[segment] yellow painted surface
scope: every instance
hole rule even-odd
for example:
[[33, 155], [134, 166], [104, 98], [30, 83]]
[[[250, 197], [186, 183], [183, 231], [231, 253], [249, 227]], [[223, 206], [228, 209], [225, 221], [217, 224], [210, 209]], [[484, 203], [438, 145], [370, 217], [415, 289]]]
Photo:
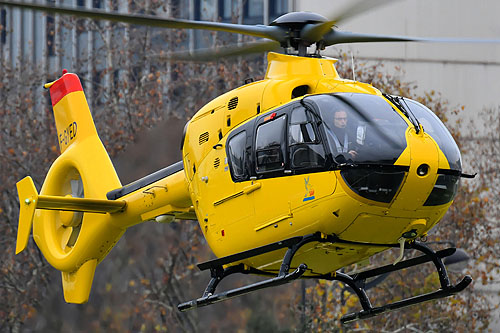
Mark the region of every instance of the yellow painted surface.
[[91, 259], [83, 264], [77, 271], [73, 272], [62, 272], [62, 282], [64, 293], [64, 297], [66, 302], [80, 304], [85, 303], [88, 301], [95, 271], [97, 264], [97, 259]]
[[[83, 92], [70, 93], [53, 107], [59, 135], [72, 123], [78, 123], [76, 134], [61, 146], [62, 155], [52, 164], [39, 196], [55, 197], [50, 210], [36, 209], [24, 202], [38, 195], [30, 182], [23, 179], [18, 186], [21, 205], [21, 213], [16, 253], [25, 248], [33, 220], [33, 238], [50, 264], [62, 272], [65, 297], [68, 302], [80, 303], [87, 301], [96, 265], [102, 261], [128, 227], [148, 220], [170, 221], [174, 218], [197, 218], [201, 229], [215, 255], [225, 256], [289, 238], [319, 232], [338, 235], [343, 239], [355, 242], [380, 244], [397, 242], [403, 232], [415, 229], [419, 235], [424, 234], [441, 219], [451, 203], [445, 205], [424, 207], [424, 202], [432, 190], [438, 168], [449, 168], [446, 158], [433, 139], [425, 133], [416, 134], [407, 118], [406, 147], [395, 164], [409, 169], [396, 197], [389, 203], [374, 202], [356, 195], [344, 181], [340, 171], [326, 171], [307, 174], [234, 182], [231, 178], [226, 153], [227, 137], [245, 123], [263, 113], [291, 101], [295, 87], [306, 86], [308, 94], [346, 92], [382, 95], [372, 85], [340, 79], [334, 67], [335, 59], [304, 58], [269, 53], [269, 65], [265, 78], [221, 95], [202, 108], [188, 123], [183, 148], [184, 170], [156, 182], [120, 198], [125, 204], [125, 210], [103, 213], [84, 212], [80, 226], [72, 225], [75, 213], [62, 212], [71, 198], [70, 182], [81, 177], [84, 189], [84, 197], [105, 204], [107, 192], [122, 187], [113, 166], [96, 132]], [[309, 269], [306, 274], [322, 274], [334, 271], [346, 265], [361, 261], [382, 250], [385, 246], [311, 243], [300, 250], [292, 262], [293, 268], [305, 261]], [[280, 250], [244, 260], [244, 265], [274, 272], [278, 269], [285, 250]], [[429, 173], [421, 178], [415, 170], [423, 163], [429, 165]], [[82, 201], [85, 209], [91, 201]]]

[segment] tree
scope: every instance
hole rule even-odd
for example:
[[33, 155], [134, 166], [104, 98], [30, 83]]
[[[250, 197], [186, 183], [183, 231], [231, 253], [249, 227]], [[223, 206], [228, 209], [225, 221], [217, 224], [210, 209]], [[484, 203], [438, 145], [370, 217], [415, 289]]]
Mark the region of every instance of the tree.
[[[14, 253], [17, 230], [18, 205], [15, 182], [30, 172], [36, 184], [41, 184], [49, 162], [56, 157], [55, 132], [53, 122], [48, 122], [45, 118], [48, 110], [43, 109], [44, 117], [40, 117], [34, 111], [35, 101], [34, 96], [38, 92], [36, 85], [28, 83], [21, 77], [19, 72], [8, 67], [7, 63], [1, 63], [2, 73], [0, 80], [0, 98], [3, 102], [0, 108], [0, 139], [2, 143], [0, 147], [0, 157], [2, 161], [0, 165], [0, 200], [0, 242], [2, 250], [0, 256], [0, 265], [2, 272], [0, 279], [0, 330], [6, 331], [19, 329], [24, 321], [34, 315], [36, 307], [40, 306], [40, 302], [46, 295], [49, 278], [49, 268], [36, 247], [32, 247], [15, 258]], [[33, 78], [33, 82], [40, 80], [40, 76], [37, 72], [25, 73]]]
[[[77, 326], [87, 329], [108, 330], [163, 330], [167, 327], [189, 331], [199, 330], [201, 326], [194, 312], [185, 315], [177, 312], [176, 303], [196, 296], [202, 288], [201, 283], [187, 296], [188, 286], [196, 284], [200, 277], [193, 267], [196, 262], [208, 257], [209, 253], [196, 222], [182, 222], [168, 226], [148, 225], [130, 230], [97, 271], [92, 296], [95, 301], [81, 306], [63, 304], [59, 276], [47, 263], [32, 240], [23, 254], [14, 256], [19, 206], [14, 183], [30, 174], [39, 190], [50, 165], [58, 156], [56, 133], [48, 92], [42, 92], [40, 85], [60, 77], [60, 68], [47, 72], [29, 60], [20, 58], [18, 62], [32, 71], [20, 73], [20, 68], [7, 61], [0, 62], [0, 97], [3, 102], [0, 106], [1, 126], [0, 138], [3, 143], [0, 148], [1, 165], [0, 239], [2, 272], [0, 280], [0, 330], [17, 331], [22, 327], [35, 327], [42, 324], [45, 330], [71, 329]], [[83, 54], [74, 62], [70, 71], [78, 73], [82, 81], [99, 134], [110, 156], [114, 158], [148, 129], [172, 117], [186, 121], [204, 104], [224, 91], [234, 88], [250, 76], [262, 76], [261, 57], [255, 62], [245, 60], [241, 63], [226, 61], [215, 64], [196, 64], [170, 63], [161, 57], [150, 57], [183, 46], [187, 32], [119, 25], [60, 16], [53, 30], [55, 56], [65, 60], [71, 51], [62, 47], [73, 31], [86, 38], [91, 34], [97, 47], [92, 54]], [[178, 11], [176, 5], [155, 1], [134, 1], [132, 11], [168, 11], [175, 15]], [[235, 322], [234, 314], [227, 325]], [[172, 146], [179, 147], [179, 141]]]
[[[208, 259], [211, 255], [196, 223], [182, 222], [169, 225], [148, 224], [129, 230], [97, 271], [90, 303], [81, 306], [63, 304], [57, 273], [49, 267], [32, 242], [22, 255], [13, 256], [19, 207], [14, 184], [25, 175], [32, 174], [39, 189], [50, 163], [58, 156], [51, 108], [46, 93], [42, 99], [38, 87], [47, 75], [32, 64], [29, 85], [9, 63], [1, 63], [0, 79], [0, 118], [2, 122], [0, 137], [1, 176], [0, 237], [2, 275], [0, 279], [0, 329], [7, 331], [41, 328], [48, 330], [147, 331], [157, 330], [212, 331], [271, 328], [284, 329], [295, 326], [299, 331], [302, 323], [289, 319], [293, 314], [297, 319], [304, 309], [307, 331], [340, 329], [337, 318], [355, 307], [356, 299], [344, 292], [345, 303], [340, 302], [341, 285], [327, 282], [308, 283], [305, 309], [296, 306], [302, 295], [289, 286], [211, 306], [198, 312], [178, 313], [175, 307], [179, 301], [198, 297], [208, 276], [195, 270], [195, 263]], [[55, 33], [59, 34], [78, 27], [80, 33], [91, 31], [101, 46], [96, 57], [81, 57], [76, 67], [91, 95], [91, 109], [101, 137], [112, 158], [119, 160], [119, 155], [148, 129], [173, 117], [188, 120], [202, 105], [221, 93], [238, 86], [246, 77], [263, 78], [262, 56], [253, 60], [221, 61], [215, 64], [194, 64], [172, 63], [151, 54], [163, 54], [182, 45], [187, 33], [178, 31], [168, 32], [155, 29], [64, 18]], [[481, 176], [480, 181], [462, 188], [455, 204], [428, 241], [450, 240], [473, 254], [483, 265], [470, 268], [475, 281], [488, 282], [490, 271], [496, 267], [495, 258], [498, 248], [494, 232], [498, 232], [498, 190], [493, 185], [498, 177], [498, 110], [489, 113], [491, 130], [486, 145], [484, 139], [464, 141], [459, 130], [452, 131], [467, 154], [481, 146], [485, 159], [469, 159], [476, 170], [489, 170]], [[404, 310], [358, 324], [360, 328], [395, 330], [405, 326], [414, 330], [450, 330], [465, 331], [479, 329], [488, 323], [489, 308], [478, 300], [479, 296], [470, 290], [457, 297]], [[460, 112], [460, 108], [451, 108], [436, 92], [414, 97], [415, 86], [396, 76], [386, 74], [383, 64], [359, 67], [355, 76], [361, 81], [369, 82], [383, 91], [419, 99], [443, 118], [450, 112]], [[373, 291], [377, 299], [387, 302], [399, 295], [408, 293], [408, 281], [422, 291], [436, 287], [435, 277], [428, 269], [417, 272], [401, 272], [387, 280]], [[133, 11], [165, 11], [175, 15], [176, 7], [155, 1], [135, 1]], [[343, 77], [351, 77], [346, 57], [338, 68]], [[222, 43], [226, 38], [221, 34], [214, 37], [215, 43]], [[270, 308], [265, 313], [259, 310], [263, 303]], [[67, 50], [58, 47], [57, 51], [62, 57]], [[59, 77], [59, 73], [50, 73], [51, 80]], [[450, 314], [452, 318], [443, 318], [442, 312]], [[468, 316], [469, 320], [457, 320], [461, 316]], [[247, 280], [228, 282], [236, 285]], [[486, 162], [496, 158], [496, 164]], [[496, 214], [486, 216], [486, 211]]]
[[[376, 64], [361, 64], [356, 72], [356, 78], [363, 82], [369, 82], [383, 92], [412, 98], [427, 106], [437, 114], [447, 125], [464, 154], [464, 167], [466, 171], [473, 170], [480, 175], [478, 179], [463, 182], [453, 205], [439, 224], [430, 232], [427, 242], [434, 248], [451, 244], [463, 249], [472, 257], [467, 273], [472, 275], [475, 282], [463, 292], [453, 297], [414, 306], [347, 326], [351, 329], [385, 331], [398, 331], [404, 328], [413, 331], [453, 331], [464, 332], [487, 329], [489, 323], [492, 306], [485, 301], [484, 296], [474, 290], [474, 286], [487, 283], [492, 278], [491, 271], [498, 267], [497, 257], [499, 244], [495, 240], [498, 236], [498, 204], [492, 202], [491, 198], [498, 199], [498, 190], [492, 190], [488, 184], [494, 184], [498, 182], [495, 177], [498, 173], [498, 126], [499, 112], [483, 112], [482, 116], [488, 119], [487, 141], [482, 137], [477, 138], [465, 137], [459, 124], [453, 124], [447, 119], [451, 115], [458, 115], [464, 111], [464, 107], [453, 107], [437, 93], [432, 91], [421, 96], [414, 94], [416, 85], [403, 81], [404, 74], [398, 67], [393, 75], [385, 73], [382, 63]], [[348, 293], [340, 283], [320, 281], [307, 287], [307, 296], [306, 317], [310, 318], [307, 329], [323, 331], [342, 330], [338, 320], [344, 314], [360, 310], [356, 296]], [[396, 272], [392, 274], [381, 284], [369, 291], [368, 296], [378, 304], [385, 304], [420, 293], [430, 292], [439, 288], [439, 280], [432, 265], [427, 263], [425, 266]], [[375, 256], [372, 260], [373, 264], [390, 263], [398, 254], [390, 251]], [[352, 76], [349, 61], [344, 53], [338, 69], [343, 77]], [[463, 276], [463, 272], [457, 273], [449, 272], [452, 283]], [[414, 253], [407, 256], [419, 255]]]

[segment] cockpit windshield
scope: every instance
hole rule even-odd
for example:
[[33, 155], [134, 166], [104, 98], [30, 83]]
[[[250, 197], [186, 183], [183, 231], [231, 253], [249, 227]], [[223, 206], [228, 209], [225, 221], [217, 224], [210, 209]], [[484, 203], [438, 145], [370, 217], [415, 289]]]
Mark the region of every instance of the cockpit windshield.
[[440, 120], [430, 109], [419, 103], [410, 99], [404, 98], [404, 106], [408, 107], [422, 125], [425, 133], [431, 135], [438, 145], [448, 160], [450, 169], [455, 170], [461, 170], [461, 157], [459, 149], [452, 136], [444, 125]]
[[398, 113], [382, 97], [368, 94], [350, 93], [340, 93], [329, 95], [319, 95], [307, 97], [305, 100], [313, 102], [319, 109], [330, 150], [333, 154], [335, 161], [340, 164], [344, 163], [369, 164], [394, 164], [406, 147], [405, 131], [409, 126]]

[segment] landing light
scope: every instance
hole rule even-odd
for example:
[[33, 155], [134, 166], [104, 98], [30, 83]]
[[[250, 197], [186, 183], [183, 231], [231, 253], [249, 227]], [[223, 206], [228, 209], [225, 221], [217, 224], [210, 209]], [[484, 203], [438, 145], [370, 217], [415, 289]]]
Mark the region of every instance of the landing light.
[[421, 164], [417, 169], [417, 175], [422, 177], [426, 175], [429, 171], [429, 166], [426, 164]]

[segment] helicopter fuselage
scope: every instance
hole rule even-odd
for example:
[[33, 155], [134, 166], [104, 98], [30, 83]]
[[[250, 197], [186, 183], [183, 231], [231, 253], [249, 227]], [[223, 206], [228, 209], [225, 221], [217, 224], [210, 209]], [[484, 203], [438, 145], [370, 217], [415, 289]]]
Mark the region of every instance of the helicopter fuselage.
[[[308, 263], [308, 274], [323, 274], [364, 259], [387, 248], [384, 244], [392, 244], [405, 235], [410, 238], [425, 235], [444, 215], [452, 201], [458, 177], [444, 185], [435, 185], [443, 170], [450, 170], [450, 164], [436, 140], [393, 104], [371, 85], [342, 79], [338, 75], [334, 67], [335, 59], [320, 59], [274, 54], [269, 54], [269, 66], [264, 80], [251, 83], [220, 96], [202, 108], [187, 124], [183, 145], [184, 170], [191, 200], [203, 233], [216, 256], [221, 257], [292, 237], [320, 232], [327, 235], [334, 234], [343, 240], [354, 242], [346, 245], [317, 243], [305, 247], [296, 256], [292, 264]], [[399, 142], [377, 146], [373, 141], [391, 141], [382, 131], [392, 131], [391, 119], [369, 118], [370, 110], [359, 119], [355, 137], [360, 152], [360, 141], [372, 141], [371, 146], [365, 144], [364, 160], [344, 154], [336, 155], [334, 143], [329, 143], [327, 118], [329, 104], [318, 112], [313, 97], [317, 94], [343, 97], [343, 103], [352, 106], [349, 101], [350, 96], [369, 95], [386, 106], [399, 123]], [[248, 266], [267, 271], [278, 271], [284, 250], [269, 253], [242, 261]], [[448, 187], [453, 193], [445, 200], [432, 200], [430, 194], [441, 189]], [[298, 133], [304, 142], [293, 142], [293, 131]], [[399, 145], [393, 154], [387, 152]], [[390, 123], [377, 125], [382, 120]], [[375, 135], [370, 138], [370, 129]]]

